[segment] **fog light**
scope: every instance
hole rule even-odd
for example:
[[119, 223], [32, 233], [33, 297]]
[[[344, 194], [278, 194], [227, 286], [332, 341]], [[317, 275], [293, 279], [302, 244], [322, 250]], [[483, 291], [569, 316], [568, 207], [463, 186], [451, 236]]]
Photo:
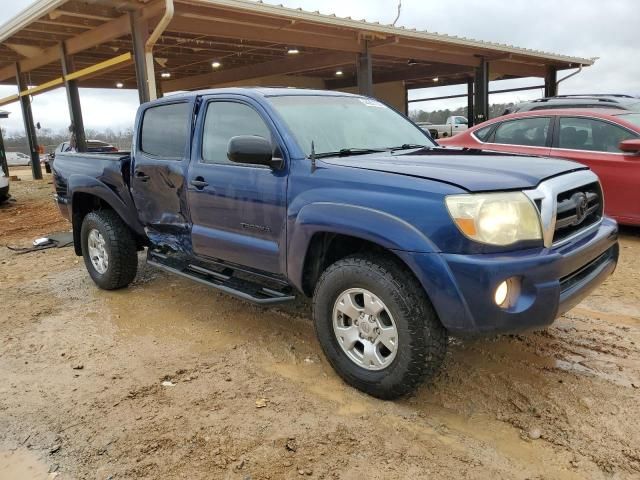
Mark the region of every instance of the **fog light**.
[[509, 287], [507, 281], [503, 281], [497, 288], [495, 292], [494, 298], [495, 302], [498, 306], [502, 306], [507, 299], [509, 292]]

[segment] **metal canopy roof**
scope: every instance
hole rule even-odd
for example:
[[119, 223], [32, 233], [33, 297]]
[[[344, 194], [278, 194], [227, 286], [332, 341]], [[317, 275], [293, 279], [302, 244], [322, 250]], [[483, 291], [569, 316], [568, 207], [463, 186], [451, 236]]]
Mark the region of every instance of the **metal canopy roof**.
[[[244, 0], [174, 0], [175, 15], [153, 49], [157, 81], [164, 92], [240, 82], [250, 83], [253, 78], [272, 76], [310, 77], [330, 88], [347, 88], [356, 84], [356, 55], [368, 46], [373, 58], [373, 82], [378, 83], [402, 80], [408, 88], [467, 82], [484, 59], [490, 61], [490, 79], [529, 77], [544, 77], [550, 68], [557, 70], [591, 65], [593, 60], [571, 57], [499, 44], [380, 24]], [[65, 42], [67, 52], [74, 57], [74, 66], [80, 86], [114, 88], [118, 82], [125, 87], [136, 88], [136, 76], [131, 55], [133, 49], [129, 11], [137, 11], [152, 31], [164, 12], [164, 0], [39, 0], [0, 28], [0, 83], [15, 84], [15, 62], [19, 63], [29, 85], [38, 85], [42, 91], [61, 85], [60, 43]], [[222, 63], [218, 70], [211, 67], [212, 60]], [[293, 55], [286, 53], [293, 47], [300, 53]], [[343, 76], [335, 77], [336, 69], [343, 71]]]

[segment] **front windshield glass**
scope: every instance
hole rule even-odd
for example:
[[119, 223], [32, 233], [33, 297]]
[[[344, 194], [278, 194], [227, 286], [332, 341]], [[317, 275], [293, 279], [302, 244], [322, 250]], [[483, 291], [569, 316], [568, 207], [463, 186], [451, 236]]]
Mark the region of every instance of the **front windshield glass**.
[[348, 150], [381, 150], [411, 146], [435, 146], [434, 142], [420, 129], [399, 114], [378, 101], [368, 98], [343, 96], [303, 95], [270, 97], [269, 100], [290, 129], [305, 155], [310, 156], [312, 141], [315, 146], [315, 154], [322, 155], [344, 152]]
[[621, 119], [634, 124], [640, 127], [640, 113], [628, 113], [626, 114], [622, 114], [618, 115]]

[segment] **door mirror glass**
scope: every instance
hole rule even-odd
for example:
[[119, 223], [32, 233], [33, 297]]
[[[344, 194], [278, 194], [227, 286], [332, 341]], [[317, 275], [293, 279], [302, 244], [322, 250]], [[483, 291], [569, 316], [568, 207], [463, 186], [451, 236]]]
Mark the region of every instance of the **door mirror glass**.
[[229, 160], [236, 163], [249, 164], [254, 164], [271, 166], [273, 155], [273, 147], [270, 141], [260, 136], [246, 135], [232, 137], [229, 141], [228, 146], [228, 151], [227, 155]]
[[619, 149], [623, 152], [638, 155], [640, 154], [640, 139], [629, 139], [621, 141], [619, 145]]

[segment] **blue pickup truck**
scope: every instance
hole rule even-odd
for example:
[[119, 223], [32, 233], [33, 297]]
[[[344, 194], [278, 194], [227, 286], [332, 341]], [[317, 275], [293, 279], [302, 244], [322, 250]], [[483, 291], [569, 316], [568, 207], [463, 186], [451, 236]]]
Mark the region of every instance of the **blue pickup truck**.
[[545, 327], [580, 301], [612, 273], [618, 260], [617, 223], [603, 215], [603, 195], [598, 179], [587, 167], [566, 161], [441, 148], [404, 116], [372, 98], [335, 92], [273, 88], [234, 88], [175, 94], [140, 106], [131, 153], [60, 153], [53, 166], [57, 204], [73, 225], [75, 253], [83, 256], [88, 273], [101, 289], [125, 288], [137, 275], [138, 251], [147, 250], [147, 263], [264, 306], [293, 300], [297, 293], [313, 298], [313, 319], [317, 336], [329, 362], [346, 382], [376, 397], [390, 399], [408, 393], [437, 372], [444, 358], [449, 335], [486, 335]]

